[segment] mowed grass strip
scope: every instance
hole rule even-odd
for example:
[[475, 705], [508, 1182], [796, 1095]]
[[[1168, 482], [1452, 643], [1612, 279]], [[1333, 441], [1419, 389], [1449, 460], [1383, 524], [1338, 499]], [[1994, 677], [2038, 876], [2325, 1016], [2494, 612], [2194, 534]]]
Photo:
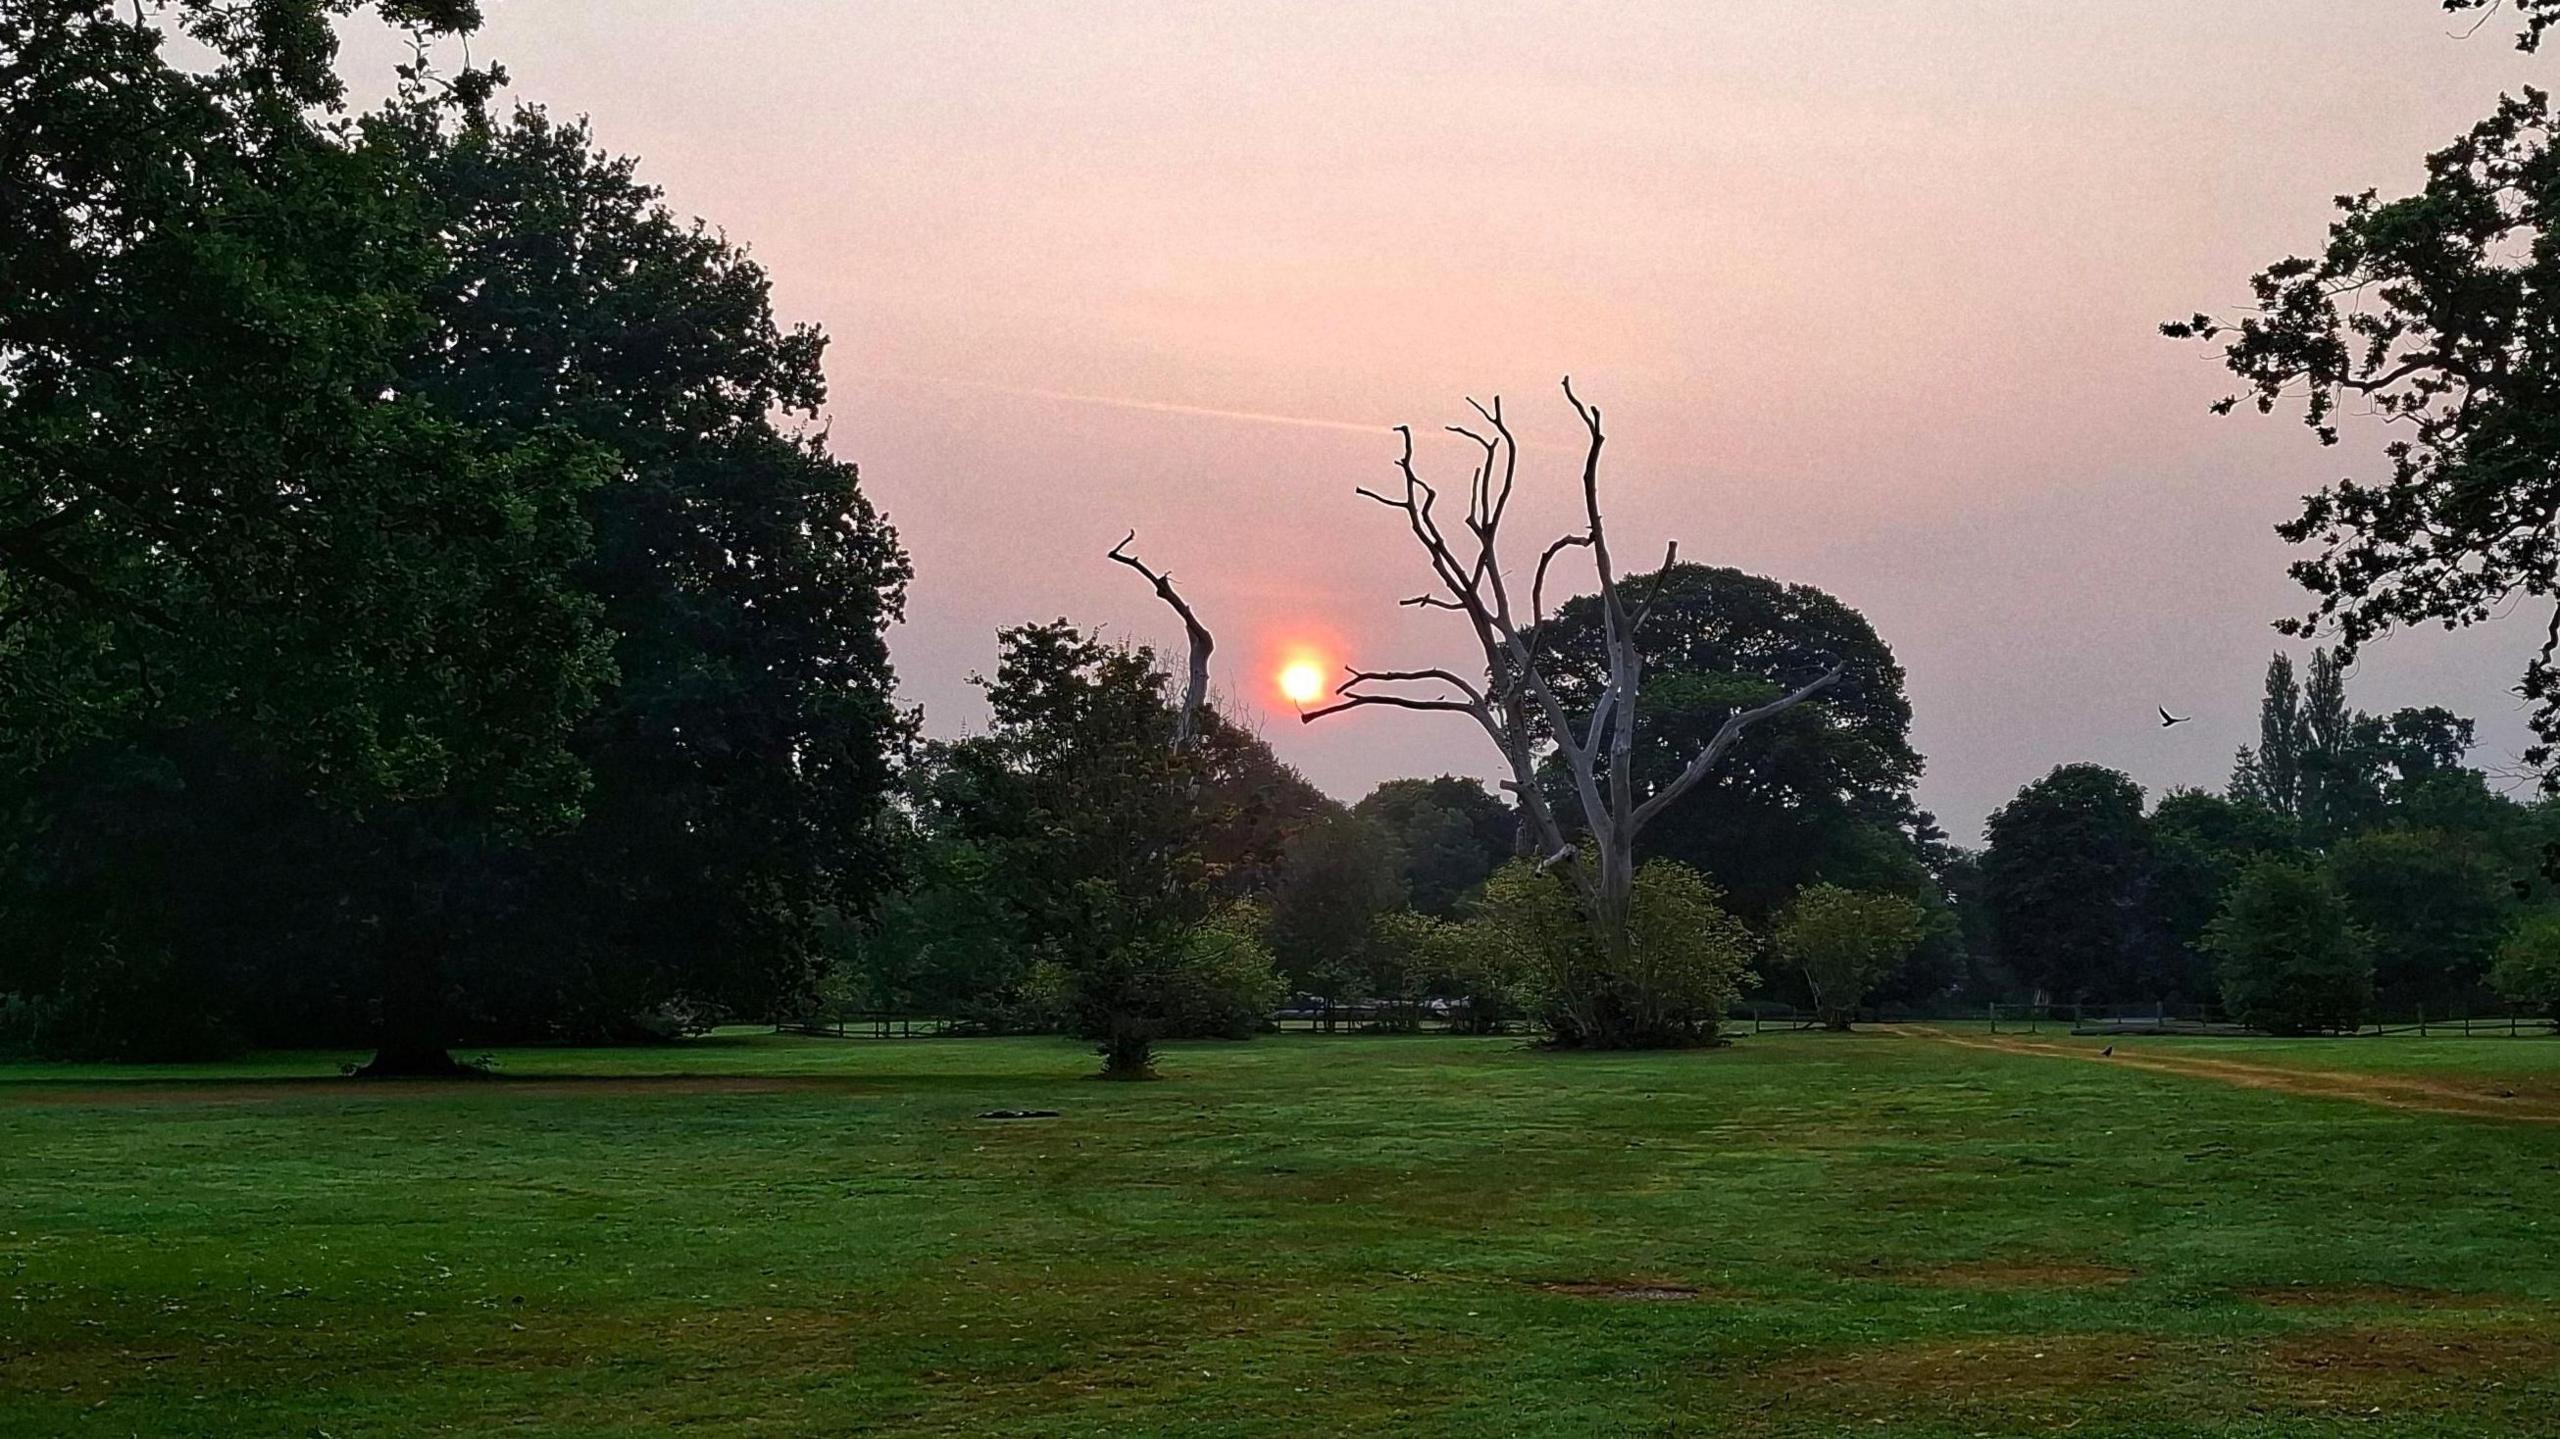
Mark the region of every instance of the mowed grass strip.
[[[2560, 1126], [2397, 1111], [2141, 1069], [1863, 1034], [1757, 1036], [1713, 1053], [1548, 1055], [1509, 1040], [1300, 1037], [1174, 1048], [1159, 1084], [1098, 1084], [1080, 1047], [1057, 1041], [836, 1041], [733, 1035], [652, 1051], [505, 1051], [497, 1081], [379, 1088], [332, 1080], [325, 1056], [274, 1056], [186, 1073], [34, 1066], [0, 1069], [0, 1435], [493, 1433], [1516, 1434], [2511, 1434], [2544, 1428], [2560, 1397]], [[2387, 1052], [2393, 1074], [2486, 1065], [2458, 1039], [2322, 1047], [2323, 1069]], [[2517, 1043], [2496, 1066], [2534, 1081], [2560, 1070], [2560, 1044]], [[1058, 1109], [1054, 1119], [982, 1121], [991, 1109]]]

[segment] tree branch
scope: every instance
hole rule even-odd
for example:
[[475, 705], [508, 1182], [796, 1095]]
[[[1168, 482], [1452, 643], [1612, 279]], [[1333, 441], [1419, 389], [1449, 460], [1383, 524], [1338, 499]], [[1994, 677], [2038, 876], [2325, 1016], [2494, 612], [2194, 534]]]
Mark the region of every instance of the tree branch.
[[1807, 685], [1760, 706], [1730, 715], [1710, 740], [1673, 781], [1634, 810], [1629, 828], [1637, 830], [1704, 777], [1751, 725], [1798, 706], [1839, 681], [1845, 670], [1837, 664]]

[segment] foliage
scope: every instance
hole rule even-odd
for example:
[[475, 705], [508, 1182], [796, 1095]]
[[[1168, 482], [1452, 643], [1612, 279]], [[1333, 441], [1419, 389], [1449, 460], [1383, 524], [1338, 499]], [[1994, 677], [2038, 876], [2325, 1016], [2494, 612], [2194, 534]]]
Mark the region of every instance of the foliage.
[[2150, 874], [2147, 887], [2150, 925], [2166, 951], [2162, 956], [2163, 998], [2201, 999], [2216, 992], [2213, 955], [2203, 942], [2228, 886], [2256, 858], [2294, 853], [2298, 848], [2298, 825], [2254, 799], [2225, 797], [2183, 788], [2162, 796], [2147, 823]]
[[1454, 1028], [1473, 1033], [1493, 1033], [1528, 1010], [1531, 966], [1527, 951], [1513, 931], [1497, 921], [1480, 916], [1451, 920], [1406, 909], [1378, 915], [1371, 932], [1366, 977], [1368, 997], [1385, 1003], [1381, 1018], [1388, 1028], [1419, 1028], [1425, 1001], [1446, 1001], [1445, 1015]]
[[1484, 922], [1519, 956], [1537, 1015], [1555, 1044], [1567, 1047], [1646, 1047], [1714, 1042], [1720, 1017], [1754, 978], [1749, 969], [1754, 943], [1743, 923], [1721, 907], [1717, 889], [1695, 871], [1668, 861], [1649, 861], [1636, 873], [1626, 953], [1610, 954], [1597, 940], [1574, 891], [1562, 878], [1527, 861], [1514, 861], [1488, 881], [1481, 911]]
[[1404, 901], [1401, 858], [1386, 827], [1371, 819], [1338, 809], [1318, 817], [1286, 839], [1270, 903], [1269, 939], [1290, 981], [1303, 990], [1340, 998], [1386, 992], [1371, 987], [1368, 974], [1372, 929], [1379, 918], [1400, 908]]
[[[213, 57], [209, 68], [179, 69], [159, 55], [159, 29], [98, 3], [13, 8], [2, 42], [11, 218], [0, 238], [0, 618], [0, 777], [12, 826], [0, 839], [20, 880], [45, 867], [46, 828], [80, 804], [84, 776], [183, 775], [209, 750], [232, 775], [263, 774], [324, 815], [362, 819], [395, 859], [399, 882], [357, 893], [380, 949], [385, 1058], [442, 1065], [442, 944], [458, 915], [436, 859], [571, 823], [588, 776], [569, 738], [612, 671], [600, 606], [571, 576], [593, 541], [583, 504], [615, 468], [610, 448], [563, 428], [494, 426], [444, 404], [414, 381], [415, 360], [439, 342], [436, 295], [461, 282], [445, 199], [388, 134], [471, 122], [489, 76], [438, 89], [414, 74], [395, 106], [362, 126], [324, 118], [335, 92], [328, 21], [351, 5], [278, 0], [248, 19], [235, 7], [183, 3], [169, 12]], [[22, 921], [76, 909], [17, 888], [5, 898], [24, 954], [40, 967], [72, 964], [88, 937]], [[104, 913], [130, 937], [193, 932], [186, 915]], [[170, 950], [180, 971], [207, 976], [204, 956]], [[468, 6], [424, 18], [461, 24]]]
[[2279, 1034], [2301, 1034], [2354, 1027], [2373, 998], [2373, 969], [2368, 939], [2354, 923], [2346, 901], [2323, 869], [2297, 859], [2264, 859], [2250, 866], [2235, 881], [2205, 939], [2219, 959], [2224, 1007], [2240, 1023]]
[[1987, 849], [1982, 859], [1984, 898], [2002, 959], [2020, 982], [2059, 1001], [2115, 1001], [2164, 995], [2170, 977], [2162, 972], [2150, 919], [2151, 858], [2140, 787], [2119, 772], [2086, 764], [2059, 767], [1993, 813], [1986, 824]]
[[1818, 1014], [1827, 1028], [1846, 1031], [1866, 995], [1898, 966], [1918, 944], [1924, 932], [1924, 913], [1918, 905], [1900, 895], [1856, 891], [1819, 883], [1802, 891], [1784, 912], [1772, 936], [1777, 952], [1805, 975]]
[[2345, 898], [2350, 915], [2371, 940], [2378, 998], [2395, 1008], [2421, 1004], [2440, 1015], [2470, 999], [2510, 921], [2510, 882], [2504, 867], [2465, 836], [2438, 831], [2395, 828], [2368, 832], [2334, 845], [2328, 857], [2329, 874]]
[[[2385, 202], [2371, 190], [2341, 198], [2323, 249], [2273, 263], [2252, 280], [2254, 308], [2234, 325], [2201, 314], [2163, 327], [2168, 335], [2215, 344], [2243, 388], [2217, 407], [2229, 411], [2245, 394], [2262, 413], [2294, 404], [2324, 446], [2340, 442], [2340, 404], [2351, 400], [2387, 422], [2378, 479], [2344, 478], [2312, 495], [2280, 532], [2291, 543], [2319, 547], [2290, 570], [2316, 600], [2310, 614], [2283, 623], [2289, 633], [2335, 632], [2345, 659], [2373, 637], [2418, 622], [2464, 626], [2503, 612], [2521, 595], [2560, 606], [2560, 549], [2548, 519], [2560, 498], [2560, 433], [2549, 422], [2560, 354], [2542, 340], [2560, 316], [2560, 250], [2548, 242], [2560, 181], [2548, 95], [2529, 87], [2428, 160], [2419, 193]], [[2560, 732], [2560, 668], [2547, 645], [2527, 667], [2522, 685], [2540, 741], [2527, 758], [2549, 769]], [[2536, 39], [2552, 12], [2533, 4], [2523, 40]]]
[[2489, 985], [2506, 1000], [2536, 1009], [2554, 1021], [2560, 1021], [2560, 914], [2546, 911], [2529, 916], [2517, 925], [2499, 949], [2488, 976]]
[[1510, 806], [1472, 779], [1446, 775], [1428, 779], [1412, 778], [1387, 780], [1353, 806], [1354, 813], [1384, 826], [1397, 849], [1410, 904], [1420, 913], [1449, 918], [1517, 848], [1520, 820]]

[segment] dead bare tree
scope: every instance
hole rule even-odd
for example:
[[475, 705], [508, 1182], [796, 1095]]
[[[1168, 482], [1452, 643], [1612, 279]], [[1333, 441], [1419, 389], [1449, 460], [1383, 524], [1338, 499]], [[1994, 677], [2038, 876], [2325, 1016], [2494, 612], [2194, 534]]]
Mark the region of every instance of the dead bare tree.
[[[1360, 487], [1357, 493], [1402, 514], [1432, 569], [1438, 589], [1400, 601], [1403, 606], [1454, 611], [1468, 621], [1484, 656], [1482, 683], [1444, 668], [1348, 671], [1334, 703], [1303, 712], [1305, 723], [1366, 705], [1456, 713], [1473, 718], [1502, 752], [1513, 777], [1502, 786], [1518, 798], [1540, 843], [1543, 869], [1562, 869], [1578, 890], [1606, 956], [1619, 961], [1628, 953], [1635, 841], [1646, 825], [1705, 778], [1752, 725], [1802, 704], [1840, 679], [1838, 666], [1762, 705], [1733, 713], [1672, 780], [1648, 794], [1636, 794], [1633, 762], [1643, 673], [1640, 639], [1653, 600], [1677, 556], [1677, 542], [1668, 545], [1656, 581], [1632, 607], [1620, 583], [1599, 500], [1599, 466], [1605, 438], [1599, 409], [1580, 400], [1567, 376], [1562, 388], [1588, 434], [1581, 470], [1584, 527], [1545, 546], [1532, 571], [1526, 611], [1517, 608], [1498, 553], [1500, 532], [1518, 477], [1519, 447], [1496, 397], [1490, 407], [1468, 400], [1485, 427], [1448, 426], [1483, 450], [1471, 479], [1463, 534], [1453, 541], [1434, 510], [1440, 495], [1415, 469], [1412, 431], [1401, 425], [1400, 495]], [[1590, 713], [1577, 724], [1551, 682], [1544, 642], [1544, 591], [1556, 559], [1572, 549], [1589, 550], [1599, 586], [1607, 674]], [[1543, 743], [1563, 762], [1593, 852], [1586, 864], [1538, 781]], [[1416, 693], [1422, 683], [1440, 686], [1438, 693]]]
[[1170, 574], [1157, 572], [1127, 551], [1135, 536], [1134, 528], [1109, 552], [1108, 559], [1132, 568], [1149, 581], [1158, 596], [1173, 609], [1185, 625], [1189, 650], [1186, 688], [1176, 719], [1173, 747], [1178, 753], [1190, 744], [1208, 688], [1210, 658], [1215, 646], [1214, 637], [1174, 588]]

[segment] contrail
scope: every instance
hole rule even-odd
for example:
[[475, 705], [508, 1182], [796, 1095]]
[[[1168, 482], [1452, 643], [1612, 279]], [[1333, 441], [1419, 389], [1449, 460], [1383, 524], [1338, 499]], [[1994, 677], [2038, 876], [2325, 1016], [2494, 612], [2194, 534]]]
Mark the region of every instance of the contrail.
[[902, 382], [942, 385], [1044, 400], [1095, 405], [1133, 410], [1358, 433], [1373, 436], [1391, 433], [1393, 426], [1385, 423], [1363, 423], [1120, 397], [1094, 395], [941, 376], [858, 373], [855, 378], [895, 383]]

